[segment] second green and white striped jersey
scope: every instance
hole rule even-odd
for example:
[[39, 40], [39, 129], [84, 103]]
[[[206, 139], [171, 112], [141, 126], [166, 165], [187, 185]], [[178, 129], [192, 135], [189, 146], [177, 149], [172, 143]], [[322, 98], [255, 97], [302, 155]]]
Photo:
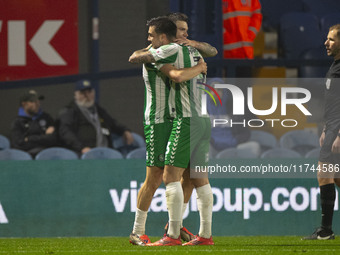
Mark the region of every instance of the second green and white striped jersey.
[[[167, 100], [165, 108], [165, 114], [171, 117], [186, 117], [201, 116], [201, 100], [203, 91], [201, 88], [204, 86], [198, 83], [204, 81], [203, 75], [200, 75], [188, 81], [180, 83], [175, 83], [166, 77], [163, 79], [165, 86], [168, 90], [163, 98]], [[200, 58], [202, 58], [201, 54], [195, 48], [191, 47], [182, 46], [173, 43], [162, 46], [157, 49], [149, 49], [156, 61], [154, 67], [159, 70], [164, 64], [171, 64], [178, 68], [188, 68], [197, 65]]]

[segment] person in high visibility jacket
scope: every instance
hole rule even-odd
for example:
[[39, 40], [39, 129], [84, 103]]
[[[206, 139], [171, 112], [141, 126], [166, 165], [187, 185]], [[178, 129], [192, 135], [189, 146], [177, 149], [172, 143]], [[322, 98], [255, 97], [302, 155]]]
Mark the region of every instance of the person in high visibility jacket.
[[223, 32], [223, 54], [224, 58], [245, 58], [252, 59], [254, 56], [253, 43], [256, 36], [261, 27], [262, 21], [261, 6], [259, 0], [222, 0], [223, 22], [224, 31]]

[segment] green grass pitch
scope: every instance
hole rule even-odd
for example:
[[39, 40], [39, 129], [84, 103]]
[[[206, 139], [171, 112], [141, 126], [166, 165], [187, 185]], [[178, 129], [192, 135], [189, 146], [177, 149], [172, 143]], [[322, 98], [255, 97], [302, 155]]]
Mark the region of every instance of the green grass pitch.
[[[4, 238], [0, 239], [0, 254], [13, 255], [11, 254], [34, 255], [38, 254], [61, 255], [63, 254], [68, 255], [75, 254], [84, 255], [121, 254], [328, 254], [340, 254], [340, 239], [324, 241], [300, 241], [301, 237], [293, 236], [238, 236], [234, 237], [214, 237], [215, 246], [201, 246], [189, 247], [185, 246], [167, 247], [141, 247], [131, 245], [128, 241], [128, 237], [108, 237], [78, 238]], [[155, 241], [159, 238], [153, 237], [150, 241]]]

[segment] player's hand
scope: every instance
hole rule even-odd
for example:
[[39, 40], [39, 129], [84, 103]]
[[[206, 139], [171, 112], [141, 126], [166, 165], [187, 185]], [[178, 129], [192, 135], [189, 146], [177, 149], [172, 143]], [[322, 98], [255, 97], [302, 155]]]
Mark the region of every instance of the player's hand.
[[135, 51], [131, 56], [130, 56], [128, 61], [131, 63], [142, 63], [139, 58], [142, 55], [146, 52], [150, 51], [149, 50], [152, 46], [152, 44], [149, 44], [147, 47], [140, 50]]
[[134, 139], [131, 132], [129, 131], [125, 131], [123, 134], [123, 139], [127, 145], [131, 145], [133, 143]]
[[333, 141], [332, 149], [332, 153], [336, 153], [339, 154], [340, 152], [340, 137], [337, 136], [334, 142]]
[[197, 48], [197, 42], [193, 40], [190, 40], [186, 38], [178, 38], [180, 39], [176, 39], [175, 42], [175, 43], [185, 46], [190, 46], [196, 48]]
[[206, 75], [207, 73], [207, 65], [205, 61], [201, 58], [198, 63], [197, 66], [198, 64], [201, 68], [201, 73]]
[[81, 151], [82, 155], [83, 154], [91, 150], [91, 148], [89, 147], [84, 147]]
[[320, 135], [319, 141], [320, 147], [322, 147], [324, 142], [325, 136], [325, 132], [322, 132], [321, 137]]
[[50, 134], [54, 133], [55, 129], [53, 126], [51, 126], [47, 128], [45, 134]]
[[135, 63], [135, 61], [134, 61], [136, 57], [135, 55], [137, 54], [133, 53], [129, 58], [128, 62], [129, 61], [131, 63]]
[[191, 40], [184, 38], [178, 38], [180, 39], [175, 39], [175, 43], [186, 46], [192, 46], [191, 44]]

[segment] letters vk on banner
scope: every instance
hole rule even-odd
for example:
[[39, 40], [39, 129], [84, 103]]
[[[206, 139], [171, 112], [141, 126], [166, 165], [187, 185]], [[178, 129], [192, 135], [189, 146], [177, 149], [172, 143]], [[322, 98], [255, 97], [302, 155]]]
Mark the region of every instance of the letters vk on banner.
[[[263, 211], [264, 212], [279, 212], [281, 213], [290, 210], [298, 212], [307, 211], [318, 211], [318, 204], [319, 188], [315, 187], [307, 188], [298, 186], [290, 189], [283, 187], [277, 187], [272, 190], [269, 201], [264, 201], [264, 194], [267, 193], [257, 187], [243, 188], [238, 188], [232, 189], [228, 188], [212, 187], [214, 198], [213, 212], [243, 212], [243, 219], [250, 219], [252, 213]], [[136, 212], [137, 196], [137, 181], [130, 181], [130, 188], [120, 190], [112, 189], [109, 191], [111, 196], [115, 212], [119, 213], [128, 212], [128, 202], [130, 205], [130, 212]], [[159, 188], [155, 194], [150, 207], [150, 212], [163, 212], [167, 211], [166, 203], [165, 188]], [[194, 191], [185, 216], [187, 218], [188, 212], [197, 212], [196, 195]], [[335, 210], [338, 211], [338, 195], [335, 202]]]
[[1, 52], [0, 57], [0, 80], [10, 80], [34, 78], [46, 76], [53, 76], [74, 74], [78, 73], [78, 0], [62, 0], [56, 1], [52, 0], [34, 1], [16, 1], [0, 0], [0, 48]]

